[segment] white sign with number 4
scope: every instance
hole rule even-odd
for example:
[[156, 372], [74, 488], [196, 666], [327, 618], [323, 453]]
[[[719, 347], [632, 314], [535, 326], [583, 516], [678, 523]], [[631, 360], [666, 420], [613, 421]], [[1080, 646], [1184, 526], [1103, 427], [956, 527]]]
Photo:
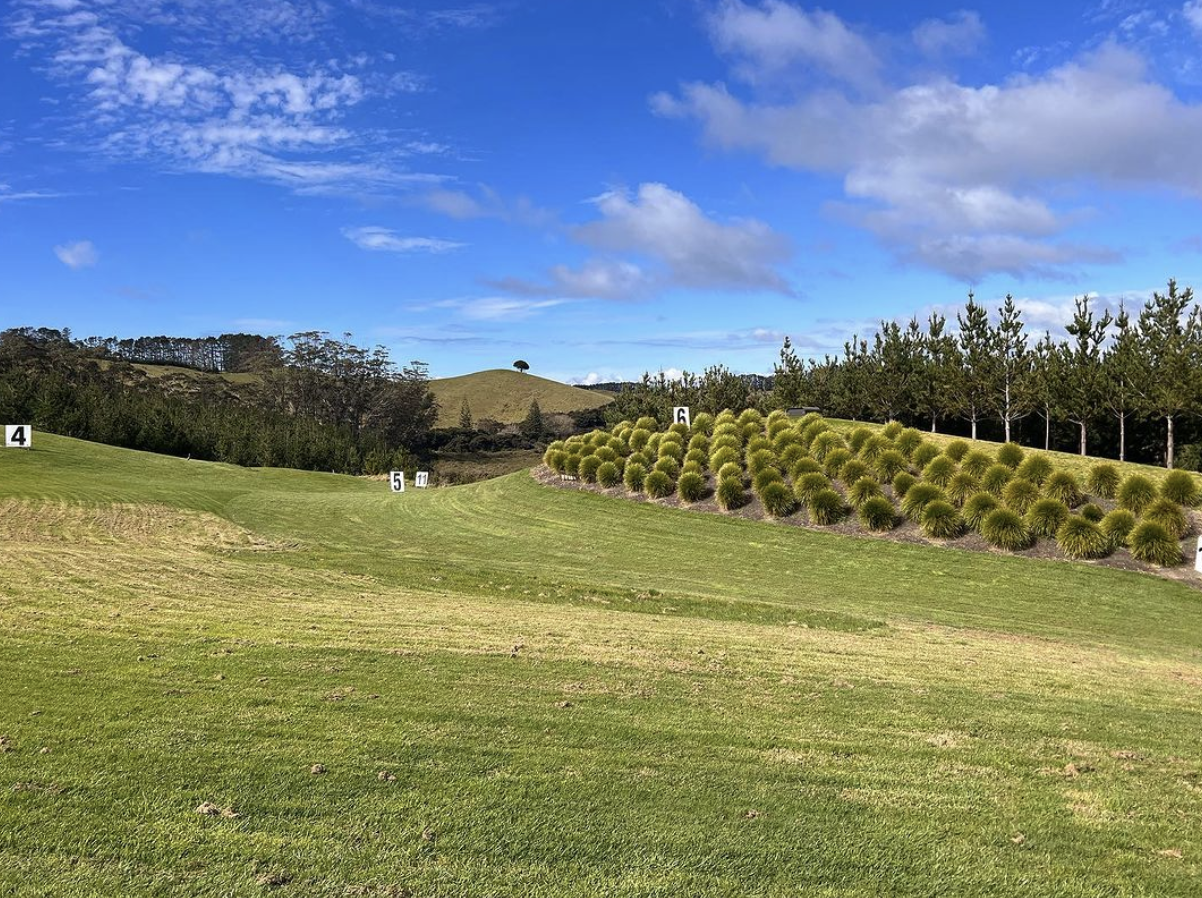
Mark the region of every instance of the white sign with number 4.
[[5, 448], [18, 448], [27, 449], [31, 448], [32, 440], [32, 428], [28, 425], [5, 425]]
[[405, 489], [404, 471], [391, 471], [389, 480], [391, 491], [395, 493], [403, 493]]

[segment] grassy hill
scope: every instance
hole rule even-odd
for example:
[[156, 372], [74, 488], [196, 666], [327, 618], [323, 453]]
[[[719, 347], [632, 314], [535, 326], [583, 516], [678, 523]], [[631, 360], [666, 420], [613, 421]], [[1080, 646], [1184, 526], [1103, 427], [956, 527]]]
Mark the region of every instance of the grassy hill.
[[0, 893], [16, 895], [317, 895], [946, 895], [1083, 896], [1197, 894], [1202, 852], [1202, 704], [1202, 599], [1193, 587], [1118, 570], [858, 539], [549, 489], [522, 473], [466, 487], [391, 495], [378, 481], [188, 462], [38, 434], [35, 452], [0, 451]]
[[494, 369], [457, 377], [433, 380], [430, 385], [440, 405], [439, 427], [457, 425], [464, 398], [468, 401], [474, 421], [490, 419], [507, 424], [518, 423], [524, 419], [532, 401], [537, 400], [543, 414], [564, 413], [601, 407], [612, 401], [612, 394], [580, 389], [533, 375], [510, 370]]

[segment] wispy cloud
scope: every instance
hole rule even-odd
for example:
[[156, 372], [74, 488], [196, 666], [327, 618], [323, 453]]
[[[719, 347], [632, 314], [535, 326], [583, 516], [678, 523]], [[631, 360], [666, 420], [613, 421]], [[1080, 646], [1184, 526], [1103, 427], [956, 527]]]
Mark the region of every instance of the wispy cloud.
[[25, 202], [35, 200], [61, 198], [69, 195], [61, 192], [43, 190], [14, 190], [9, 184], [0, 184], [0, 204]]
[[82, 240], [54, 246], [54, 253], [62, 263], [75, 270], [95, 266], [99, 260], [99, 254], [92, 242], [88, 240]]
[[568, 300], [562, 298], [538, 299], [500, 296], [461, 298], [442, 300], [423, 305], [410, 307], [410, 311], [419, 312], [435, 309], [448, 309], [457, 311], [463, 318], [476, 321], [493, 321], [500, 322], [524, 320], [531, 317], [544, 310], [565, 304]]
[[364, 250], [400, 253], [422, 252], [427, 253], [444, 253], [464, 247], [466, 244], [436, 238], [424, 237], [400, 236], [390, 229], [376, 226], [367, 226], [352, 228], [345, 228], [341, 231], [346, 238]]

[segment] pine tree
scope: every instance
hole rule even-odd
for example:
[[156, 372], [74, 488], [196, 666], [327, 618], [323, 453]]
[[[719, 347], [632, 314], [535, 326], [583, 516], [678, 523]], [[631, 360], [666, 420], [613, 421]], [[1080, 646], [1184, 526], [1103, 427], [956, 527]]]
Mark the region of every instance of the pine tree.
[[1059, 405], [1066, 418], [1079, 426], [1079, 451], [1082, 456], [1087, 455], [1088, 426], [1097, 415], [1102, 403], [1104, 385], [1101, 358], [1101, 348], [1113, 319], [1108, 310], [1101, 319], [1095, 320], [1088, 295], [1076, 299], [1073, 321], [1065, 328], [1072, 339], [1060, 348], [1058, 369]]
[[1051, 421], [1058, 393], [1057, 386], [1057, 361], [1058, 345], [1046, 331], [1032, 351], [1030, 376], [1028, 382], [1028, 394], [1032, 403], [1045, 424], [1045, 451], [1050, 450]]
[[774, 367], [773, 403], [778, 409], [799, 406], [806, 391], [807, 383], [805, 368], [793, 347], [790, 338], [786, 335], [780, 352], [779, 361]]
[[1202, 321], [1194, 301], [1192, 287], [1179, 293], [1175, 280], [1169, 280], [1167, 294], [1154, 293], [1141, 312], [1139, 320], [1138, 361], [1139, 377], [1135, 384], [1141, 395], [1143, 408], [1149, 414], [1164, 419], [1166, 426], [1166, 467], [1173, 468], [1175, 459], [1175, 424], [1178, 417], [1198, 408], [1200, 388], [1198, 382], [1199, 365], [1202, 361]]
[[999, 322], [993, 330], [993, 340], [998, 376], [994, 401], [1003, 425], [1005, 442], [1011, 442], [1013, 422], [1026, 416], [1030, 412], [1029, 381], [1031, 360], [1027, 348], [1027, 340], [1020, 312], [1015, 305], [1012, 295], [1007, 294], [999, 313]]
[[1134, 384], [1139, 375], [1139, 334], [1132, 326], [1130, 316], [1124, 306], [1120, 306], [1120, 310], [1114, 321], [1114, 338], [1102, 358], [1103, 403], [1107, 410], [1117, 419], [1119, 426], [1119, 461], [1126, 461], [1126, 427], [1137, 398]]
[[462, 401], [459, 418], [459, 428], [463, 430], [473, 430], [473, 419], [469, 403], [465, 395]]
[[545, 431], [545, 426], [538, 400], [534, 399], [531, 403], [527, 414], [520, 427], [522, 435], [531, 440], [536, 441], [542, 439]]
[[986, 309], [975, 301], [974, 294], [970, 291], [964, 311], [957, 315], [961, 364], [961, 369], [957, 378], [955, 393], [960, 414], [971, 423], [971, 438], [976, 440], [978, 424], [994, 396], [998, 379], [997, 357], [994, 344], [994, 336]]
[[875, 336], [872, 351], [866, 355], [867, 402], [876, 416], [886, 421], [897, 418], [913, 405], [911, 387], [919, 372], [919, 353], [920, 333], [917, 321], [913, 319], [905, 331], [895, 322], [882, 321]]

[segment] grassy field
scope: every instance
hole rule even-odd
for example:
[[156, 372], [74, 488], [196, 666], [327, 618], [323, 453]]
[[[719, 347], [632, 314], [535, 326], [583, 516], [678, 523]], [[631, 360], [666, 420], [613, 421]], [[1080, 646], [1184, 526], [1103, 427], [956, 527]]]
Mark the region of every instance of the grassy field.
[[377, 481], [181, 461], [37, 434], [37, 451], [0, 453], [0, 895], [774, 895], [1196, 896], [1202, 888], [1202, 595], [1194, 588], [1137, 573], [846, 537], [544, 488], [524, 472], [474, 485], [393, 496]]
[[432, 380], [430, 386], [440, 406], [438, 426], [447, 427], [458, 425], [463, 400], [467, 399], [474, 421], [493, 420], [506, 424], [519, 423], [524, 419], [533, 400], [537, 399], [543, 414], [564, 413], [602, 407], [612, 401], [612, 394], [600, 391], [585, 390], [514, 370], [493, 369], [456, 377]]

